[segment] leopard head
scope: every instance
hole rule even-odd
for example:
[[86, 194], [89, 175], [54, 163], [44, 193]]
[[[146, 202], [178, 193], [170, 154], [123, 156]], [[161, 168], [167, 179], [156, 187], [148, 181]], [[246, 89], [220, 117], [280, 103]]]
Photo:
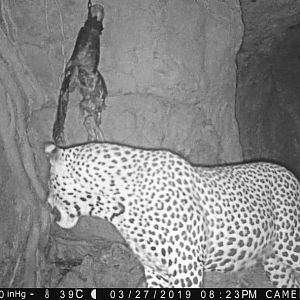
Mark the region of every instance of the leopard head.
[[48, 144], [45, 148], [45, 153], [49, 159], [50, 165], [50, 177], [48, 183], [49, 190], [48, 195], [47, 201], [51, 208], [51, 214], [52, 220], [60, 226], [64, 228], [72, 228], [77, 224], [79, 217], [78, 209], [74, 200], [74, 197], [68, 193], [67, 188], [68, 184], [71, 184], [70, 179], [66, 173], [66, 166], [67, 162], [66, 158], [64, 154], [64, 149], [60, 148], [53, 144]]

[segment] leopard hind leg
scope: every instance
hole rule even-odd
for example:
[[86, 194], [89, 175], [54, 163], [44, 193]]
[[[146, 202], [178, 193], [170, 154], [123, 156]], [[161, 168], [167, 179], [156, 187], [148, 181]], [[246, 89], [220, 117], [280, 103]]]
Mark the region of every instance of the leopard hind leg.
[[299, 288], [300, 286], [296, 279], [295, 275], [295, 271], [288, 265], [283, 262], [273, 253], [272, 255], [265, 259], [264, 263], [263, 261], [263, 266], [266, 273], [268, 277], [274, 286], [278, 288]]

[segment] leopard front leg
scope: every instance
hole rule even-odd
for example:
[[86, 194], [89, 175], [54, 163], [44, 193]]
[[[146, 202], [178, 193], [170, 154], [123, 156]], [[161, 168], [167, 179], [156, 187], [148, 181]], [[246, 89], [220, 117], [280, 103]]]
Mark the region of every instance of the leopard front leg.
[[[191, 231], [183, 231], [180, 236], [174, 236], [176, 241], [178, 238], [179, 243], [174, 241], [172, 257], [169, 258], [168, 265], [168, 272], [170, 275], [170, 287], [175, 288], [198, 288], [203, 286], [204, 270], [205, 262], [207, 255], [207, 248], [209, 232], [208, 231], [207, 220], [203, 217], [199, 217], [197, 221], [198, 222], [197, 226], [190, 226]], [[188, 241], [184, 246], [180, 239]]]
[[163, 273], [151, 267], [145, 266], [144, 267], [146, 282], [146, 284], [145, 282], [147, 288], [170, 288], [169, 277], [167, 274], [163, 274]]
[[186, 256], [186, 259], [183, 260], [179, 259], [177, 260], [177, 264], [173, 264], [169, 269], [170, 276], [169, 285], [170, 288], [198, 288], [203, 286], [204, 263], [195, 257], [194, 258]]

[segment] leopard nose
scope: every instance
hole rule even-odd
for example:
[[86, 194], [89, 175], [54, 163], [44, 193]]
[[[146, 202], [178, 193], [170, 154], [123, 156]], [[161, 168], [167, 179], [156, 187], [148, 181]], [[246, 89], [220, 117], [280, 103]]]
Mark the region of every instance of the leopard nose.
[[52, 214], [54, 217], [54, 222], [56, 222], [60, 221], [61, 217], [61, 215], [59, 211], [55, 206], [52, 210]]

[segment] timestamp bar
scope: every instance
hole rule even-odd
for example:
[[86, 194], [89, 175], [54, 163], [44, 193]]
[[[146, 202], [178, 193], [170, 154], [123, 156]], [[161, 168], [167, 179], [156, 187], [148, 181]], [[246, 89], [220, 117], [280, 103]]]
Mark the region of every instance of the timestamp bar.
[[159, 300], [163, 299], [172, 300], [204, 300], [209, 299], [213, 300], [238, 299], [257, 299], [261, 300], [278, 299], [300, 299], [300, 289], [290, 289], [260, 288], [256, 289], [252, 288], [247, 289], [235, 288], [209, 288], [173, 289], [169, 288], [163, 289], [150, 289], [144, 288], [140, 289], [130, 288], [102, 288], [51, 288], [29, 289], [16, 288], [2, 289], [0, 287], [0, 299], [12, 299], [24, 300], [28, 299], [51, 300], [78, 300], [92, 300], [96, 299], [107, 300], [123, 300], [148, 299]]

